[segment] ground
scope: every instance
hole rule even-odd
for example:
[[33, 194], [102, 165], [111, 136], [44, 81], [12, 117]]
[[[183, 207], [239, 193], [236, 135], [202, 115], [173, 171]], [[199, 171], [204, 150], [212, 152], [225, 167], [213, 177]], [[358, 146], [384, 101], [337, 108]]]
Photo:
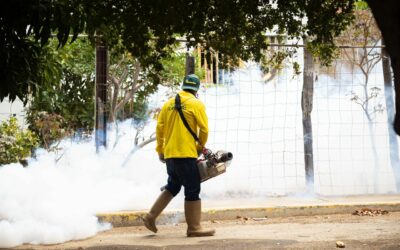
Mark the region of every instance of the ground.
[[239, 217], [235, 220], [202, 222], [205, 227], [213, 227], [218, 231], [214, 237], [191, 238], [185, 237], [186, 224], [182, 223], [158, 226], [159, 230], [158, 234], [153, 234], [142, 226], [126, 227], [120, 227], [100, 233], [88, 239], [47, 246], [39, 245], [26, 245], [17, 247], [16, 249], [36, 249], [40, 250], [57, 249], [113, 249], [117, 250], [134, 249], [177, 249], [247, 249], [251, 250], [262, 249], [335, 249], [337, 241], [343, 241], [346, 249], [400, 249], [400, 212], [390, 212], [389, 214], [374, 216], [363, 216], [348, 214], [327, 215], [319, 216], [302, 216], [271, 218], [247, 218]]

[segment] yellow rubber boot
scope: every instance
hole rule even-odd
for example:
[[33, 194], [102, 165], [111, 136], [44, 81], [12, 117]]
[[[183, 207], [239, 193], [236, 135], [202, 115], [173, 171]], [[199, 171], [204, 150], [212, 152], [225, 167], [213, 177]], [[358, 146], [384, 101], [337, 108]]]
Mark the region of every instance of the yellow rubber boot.
[[201, 200], [197, 200], [199, 201], [185, 201], [185, 216], [188, 227], [187, 230], [187, 237], [191, 237], [213, 236], [215, 233], [215, 229], [203, 229], [200, 224], [201, 218]]
[[169, 203], [172, 200], [173, 196], [169, 191], [165, 190], [164, 190], [157, 199], [148, 213], [144, 216], [143, 221], [146, 228], [155, 233], [157, 232], [157, 228], [155, 224], [156, 219], [161, 213]]

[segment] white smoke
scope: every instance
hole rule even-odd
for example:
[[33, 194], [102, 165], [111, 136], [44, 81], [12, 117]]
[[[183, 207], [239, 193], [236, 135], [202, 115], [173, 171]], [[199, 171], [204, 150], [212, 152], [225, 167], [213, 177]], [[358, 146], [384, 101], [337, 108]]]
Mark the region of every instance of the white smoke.
[[[118, 135], [115, 129], [108, 131], [108, 149], [96, 154], [94, 140], [76, 143], [66, 140], [61, 145], [64, 151], [57, 153], [39, 151], [36, 158], [29, 161], [29, 166], [25, 168], [18, 164], [11, 164], [0, 167], [0, 247], [11, 247], [26, 243], [39, 244], [49, 244], [85, 238], [107, 229], [111, 226], [99, 223], [95, 215], [109, 211], [128, 210], [147, 210], [159, 194], [159, 190], [166, 182], [167, 176], [164, 164], [158, 161], [154, 142], [130, 155], [133, 148], [136, 131], [130, 119], [118, 125]], [[208, 147], [213, 150], [221, 149], [231, 151], [234, 158], [226, 173], [203, 184], [201, 196], [206, 207], [214, 201], [223, 202], [224, 206], [237, 206], [235, 200], [239, 197], [250, 198], [304, 192], [305, 186], [301, 100], [301, 77], [293, 78], [292, 72], [284, 72], [268, 84], [263, 82], [260, 70], [251, 64], [248, 68], [237, 71], [233, 74], [231, 84], [209, 86], [200, 91], [200, 99], [204, 101], [209, 119], [209, 138]], [[326, 96], [327, 88], [320, 84], [315, 87], [314, 108], [312, 112], [314, 147], [315, 192], [322, 194], [360, 194], [373, 192], [373, 167], [365, 118], [362, 112], [342, 94]], [[380, 115], [374, 129], [379, 132], [377, 137], [378, 151], [381, 156], [379, 178], [382, 192], [392, 192], [394, 188], [393, 174], [389, 163], [386, 120], [385, 115]], [[165, 92], [161, 91], [153, 97], [150, 104], [156, 107], [166, 100]], [[183, 197], [182, 191], [167, 209], [182, 209]], [[155, 130], [155, 121], [151, 121], [144, 129], [148, 136]]]
[[120, 142], [116, 148], [105, 150], [96, 155], [93, 141], [72, 144], [66, 141], [62, 145], [64, 151], [60, 161], [56, 161], [60, 156], [46, 151], [38, 152], [37, 159], [31, 159], [27, 168], [23, 168], [20, 164], [10, 164], [0, 168], [0, 247], [10, 247], [25, 243], [42, 243], [49, 244], [61, 242], [73, 239], [79, 239], [91, 236], [102, 230], [110, 228], [108, 224], [99, 224], [95, 215], [96, 213], [126, 209], [147, 209], [157, 194], [160, 186], [165, 178], [162, 164], [158, 162], [155, 154], [152, 149], [144, 149], [136, 152], [125, 166], [121, 166], [126, 157], [133, 146], [132, 140], [134, 133], [131, 128], [129, 120], [119, 126], [121, 130], [128, 133], [120, 138]]

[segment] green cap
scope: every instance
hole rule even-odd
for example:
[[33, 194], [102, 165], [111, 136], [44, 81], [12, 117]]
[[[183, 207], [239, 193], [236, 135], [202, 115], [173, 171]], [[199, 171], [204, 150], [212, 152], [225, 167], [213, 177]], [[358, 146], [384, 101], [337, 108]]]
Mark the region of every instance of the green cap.
[[184, 90], [191, 90], [198, 91], [200, 86], [200, 81], [197, 75], [193, 74], [192, 74], [185, 76], [185, 78], [183, 80], [182, 87], [180, 87]]

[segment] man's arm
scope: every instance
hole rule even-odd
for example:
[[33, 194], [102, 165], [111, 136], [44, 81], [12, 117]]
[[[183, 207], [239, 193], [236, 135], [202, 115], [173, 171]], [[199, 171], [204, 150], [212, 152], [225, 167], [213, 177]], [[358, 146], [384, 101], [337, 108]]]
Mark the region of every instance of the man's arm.
[[202, 103], [200, 103], [196, 117], [198, 128], [199, 126], [199, 136], [198, 134], [199, 140], [202, 145], [197, 144], [197, 151], [202, 150], [202, 148], [206, 145], [208, 138], [208, 118], [206, 114], [205, 107]]
[[164, 154], [164, 126], [165, 120], [164, 116], [165, 110], [164, 105], [158, 116], [156, 130], [156, 140], [157, 144], [156, 146], [156, 150], [158, 153], [159, 154]]

